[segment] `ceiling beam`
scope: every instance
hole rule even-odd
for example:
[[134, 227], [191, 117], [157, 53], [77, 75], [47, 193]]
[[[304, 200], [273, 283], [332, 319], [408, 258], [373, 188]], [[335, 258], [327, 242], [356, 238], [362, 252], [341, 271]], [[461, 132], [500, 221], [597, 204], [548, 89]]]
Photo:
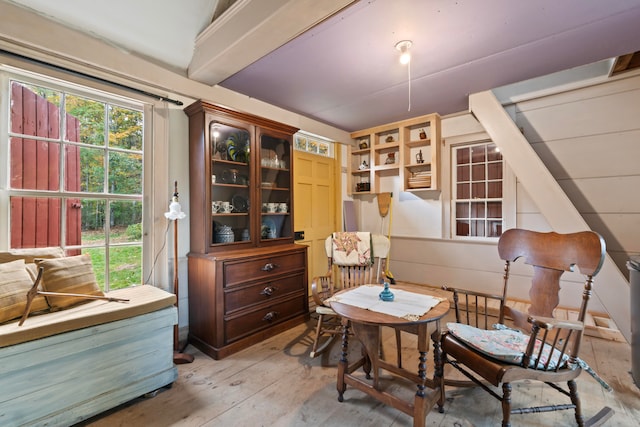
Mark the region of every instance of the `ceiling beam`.
[[188, 77], [203, 83], [214, 85], [222, 81], [336, 13], [355, 2], [354, 0], [324, 0], [320, 2], [316, 0], [238, 0], [224, 13], [203, 31], [196, 39], [194, 55], [188, 68]]

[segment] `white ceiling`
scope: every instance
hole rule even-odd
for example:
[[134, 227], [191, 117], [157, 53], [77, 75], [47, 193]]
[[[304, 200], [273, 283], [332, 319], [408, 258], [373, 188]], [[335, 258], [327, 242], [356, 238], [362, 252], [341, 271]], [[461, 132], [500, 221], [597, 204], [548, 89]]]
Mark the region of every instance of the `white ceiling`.
[[[128, 51], [210, 85], [216, 84], [349, 131], [433, 112], [445, 114], [466, 110], [468, 94], [513, 83], [640, 50], [640, 0], [360, 0], [339, 11], [352, 0], [188, 0], [94, 0], [7, 0], [30, 8], [72, 27], [91, 33]], [[407, 68], [399, 64], [395, 43], [404, 39], [413, 40], [410, 86]]]

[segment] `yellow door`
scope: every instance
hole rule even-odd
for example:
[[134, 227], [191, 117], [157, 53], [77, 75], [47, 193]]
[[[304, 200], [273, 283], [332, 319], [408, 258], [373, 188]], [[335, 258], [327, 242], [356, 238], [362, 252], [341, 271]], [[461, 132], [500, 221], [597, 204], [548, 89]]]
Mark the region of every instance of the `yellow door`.
[[334, 231], [338, 231], [337, 210], [339, 194], [336, 190], [336, 180], [337, 160], [332, 158], [312, 154], [295, 150], [294, 159], [294, 207], [295, 211], [294, 228], [295, 232], [304, 232], [304, 238], [296, 242], [308, 246], [308, 260], [309, 286], [313, 277], [325, 274], [327, 270], [327, 259], [323, 241]]

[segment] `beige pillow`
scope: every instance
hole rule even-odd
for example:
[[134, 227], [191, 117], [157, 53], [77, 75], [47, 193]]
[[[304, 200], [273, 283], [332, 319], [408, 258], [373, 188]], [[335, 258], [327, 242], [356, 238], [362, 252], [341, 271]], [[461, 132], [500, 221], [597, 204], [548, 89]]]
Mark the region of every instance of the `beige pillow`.
[[[36, 259], [36, 266], [44, 268], [42, 282], [43, 290], [50, 292], [58, 292], [91, 295], [102, 296], [104, 295], [97, 284], [90, 257], [88, 254], [69, 257], [49, 259]], [[64, 308], [81, 303], [87, 302], [90, 300], [79, 297], [52, 296], [46, 295], [47, 300], [52, 309], [59, 309]]]
[[26, 264], [33, 263], [35, 258], [59, 258], [64, 256], [64, 251], [59, 247], [49, 247], [45, 248], [30, 248], [12, 249], [7, 252], [0, 252], [0, 263], [5, 263], [20, 259], [24, 259]]
[[[2, 323], [21, 317], [26, 307], [27, 295], [28, 291], [33, 285], [33, 281], [26, 269], [24, 260], [17, 260], [11, 262], [0, 264], [0, 323]], [[46, 300], [41, 296], [36, 296], [33, 301], [30, 312], [35, 312], [49, 309]]]

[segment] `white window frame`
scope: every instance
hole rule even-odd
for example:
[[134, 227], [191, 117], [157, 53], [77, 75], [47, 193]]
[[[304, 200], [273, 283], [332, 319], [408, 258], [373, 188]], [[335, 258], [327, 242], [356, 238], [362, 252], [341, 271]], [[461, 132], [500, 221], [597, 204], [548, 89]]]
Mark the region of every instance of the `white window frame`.
[[[455, 230], [455, 189], [456, 182], [453, 150], [461, 147], [493, 142], [486, 133], [479, 133], [445, 139], [445, 150], [443, 150], [443, 163], [442, 177], [444, 177], [442, 196], [444, 216], [443, 238], [471, 242], [496, 242], [499, 237], [457, 236]], [[503, 225], [503, 231], [516, 226], [516, 176], [503, 157], [502, 219]]]
[[[142, 198], [143, 208], [142, 265], [142, 277], [144, 283], [156, 284], [168, 290], [169, 277], [168, 262], [157, 262], [161, 259], [168, 260], [168, 253], [166, 248], [167, 226], [162, 213], [166, 210], [169, 198], [167, 194], [168, 182], [162, 181], [157, 185], [155, 177], [163, 177], [168, 181], [168, 169], [169, 109], [166, 103], [102, 83], [36, 64], [0, 55], [0, 116], [5, 119], [0, 121], [0, 170], [5, 173], [0, 173], [0, 250], [5, 251], [9, 249], [10, 243], [9, 197], [17, 192], [9, 189], [9, 99], [9, 80], [16, 80], [35, 85], [58, 89], [95, 99], [112, 103], [125, 107], [130, 106], [141, 109], [144, 115], [143, 166]], [[58, 196], [64, 197], [62, 188]], [[94, 193], [86, 196], [93, 197]]]

